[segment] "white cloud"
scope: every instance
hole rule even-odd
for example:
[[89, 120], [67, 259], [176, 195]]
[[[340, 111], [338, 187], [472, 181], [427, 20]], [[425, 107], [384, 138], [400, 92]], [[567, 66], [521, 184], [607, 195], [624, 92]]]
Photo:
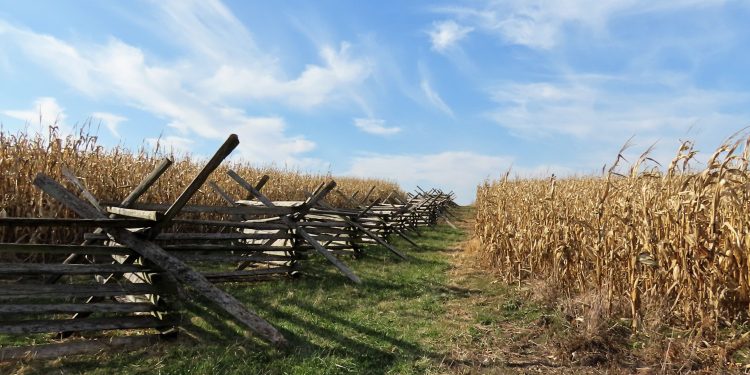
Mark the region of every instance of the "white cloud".
[[66, 124], [66, 116], [64, 108], [60, 106], [55, 98], [49, 97], [40, 97], [33, 102], [31, 109], [21, 110], [3, 110], [2, 114], [15, 119], [22, 121], [30, 133], [46, 136], [50, 126], [57, 127], [60, 135], [66, 136], [72, 133], [72, 128]]
[[479, 6], [438, 7], [434, 10], [439, 13], [448, 14], [473, 26], [478, 30], [499, 36], [508, 43], [522, 45], [538, 49], [550, 49], [560, 43], [567, 26], [578, 26], [586, 28], [589, 33], [599, 34], [605, 33], [608, 20], [619, 15], [634, 15], [671, 10], [710, 6], [724, 3], [724, 0], [671, 0], [661, 1], [639, 0], [562, 0], [558, 1], [536, 0], [508, 0], [506, 1], [485, 1]]
[[348, 97], [348, 90], [366, 80], [372, 74], [372, 63], [365, 59], [353, 58], [349, 52], [350, 47], [349, 43], [342, 43], [337, 50], [329, 46], [324, 46], [320, 49], [319, 54], [325, 65], [307, 65], [302, 73], [295, 79], [287, 80], [271, 75], [264, 71], [245, 66], [222, 65], [213, 76], [201, 83], [202, 90], [213, 96], [215, 100], [228, 99], [267, 99], [282, 100], [290, 106], [308, 108], [319, 106], [329, 101]]
[[[165, 120], [169, 128], [163, 140], [173, 136], [174, 144], [185, 145], [184, 139], [195, 141], [202, 139], [223, 140], [231, 131], [245, 134], [238, 149], [243, 154], [261, 158], [257, 162], [279, 162], [292, 163], [315, 146], [313, 142], [299, 135], [289, 135], [284, 120], [275, 116], [268, 117], [245, 113], [236, 101], [272, 101], [299, 108], [316, 108], [337, 101], [366, 105], [357, 88], [372, 72], [371, 60], [353, 55], [350, 43], [342, 42], [337, 48], [327, 45], [319, 46], [319, 63], [307, 64], [297, 77], [287, 78], [277, 58], [261, 51], [250, 33], [220, 1], [168, 1], [151, 3], [157, 10], [158, 26], [153, 30], [168, 43], [184, 49], [171, 61], [151, 57], [144, 50], [114, 38], [100, 44], [76, 44], [0, 21], [0, 43], [14, 47], [29, 59], [71, 87], [97, 100], [116, 101], [147, 112]], [[116, 123], [110, 123], [116, 132]]]
[[424, 61], [419, 61], [417, 65], [420, 78], [420, 86], [422, 97], [426, 99], [426, 103], [452, 117], [454, 116], [453, 110], [451, 108], [442, 98], [436, 90], [432, 87], [430, 70]]
[[513, 176], [528, 177], [546, 177], [553, 173], [559, 176], [574, 174], [574, 170], [556, 165], [541, 165], [530, 167], [513, 166], [513, 157], [502, 155], [486, 155], [468, 151], [447, 151], [433, 154], [416, 154], [394, 155], [375, 154], [357, 157], [353, 160], [350, 170], [346, 173], [351, 176], [368, 177], [378, 177], [396, 180], [404, 189], [409, 190], [415, 189], [418, 184], [424, 188], [438, 188], [446, 192], [452, 191], [457, 194], [459, 204], [469, 204], [474, 200], [477, 185], [487, 178], [497, 178], [503, 175], [510, 167]]
[[447, 105], [436, 91], [432, 89], [429, 81], [425, 78], [423, 78], [420, 85], [421, 88], [428, 100], [432, 105], [452, 117], [454, 114], [451, 108]]
[[217, 0], [201, 1], [170, 0], [156, 3], [161, 12], [160, 21], [166, 20], [166, 28], [159, 27], [155, 32], [164, 34], [164, 38], [184, 46], [192, 56], [188, 63], [188, 68], [206, 75], [195, 79], [191, 82], [205, 99], [218, 103], [229, 100], [252, 101], [264, 100], [281, 102], [291, 107], [309, 109], [337, 101], [351, 100], [357, 103], [355, 89], [372, 75], [373, 63], [369, 58], [353, 56], [351, 44], [345, 41], [337, 46], [323, 43], [317, 46], [320, 62], [306, 65], [296, 76], [288, 74], [281, 69], [282, 64], [277, 57], [270, 55], [259, 48], [252, 35], [227, 7]]
[[641, 137], [680, 136], [692, 126], [699, 125], [713, 128], [744, 123], [743, 117], [733, 109], [750, 101], [750, 94], [699, 89], [679, 80], [659, 82], [659, 78], [650, 76], [599, 76], [571, 75], [558, 82], [516, 83], [501, 84], [492, 90], [491, 97], [499, 106], [488, 115], [495, 121], [520, 136], [531, 137], [566, 135], [581, 139], [622, 141], [635, 134]]
[[[243, 113], [239, 112], [233, 113], [226, 113], [227, 118], [236, 118], [232, 123], [237, 124], [228, 129], [229, 132], [237, 134], [241, 142], [250, 142], [253, 147], [242, 147], [238, 148], [240, 155], [247, 160], [281, 163], [285, 163], [289, 165], [309, 164], [309, 159], [304, 163], [296, 156], [312, 150], [316, 147], [315, 143], [301, 136], [285, 136], [287, 124], [282, 117], [248, 117]], [[257, 145], [265, 145], [260, 147]]]
[[214, 63], [222, 63], [228, 60], [244, 60], [246, 64], [254, 64], [265, 67], [273, 71], [274, 58], [263, 53], [255, 42], [253, 36], [222, 2], [218, 0], [159, 0], [150, 2], [158, 11], [156, 16], [149, 25], [153, 30], [154, 34], [160, 35], [171, 43], [179, 44], [193, 54], [193, 58], [208, 59]]
[[368, 118], [355, 118], [354, 121], [355, 126], [363, 131], [371, 134], [380, 135], [390, 135], [398, 133], [402, 130], [398, 127], [385, 127], [385, 120], [380, 119]]
[[[266, 121], [258, 121], [258, 116], [249, 116], [241, 109], [209, 101], [211, 93], [195, 88], [197, 71], [189, 71], [150, 61], [142, 50], [112, 38], [105, 44], [98, 45], [76, 46], [53, 37], [0, 23], [0, 38], [14, 44], [33, 61], [43, 62], [42, 66], [71, 87], [92, 97], [120, 101], [164, 119], [175, 134], [168, 134], [163, 138], [178, 147], [186, 145], [185, 138], [194, 141], [198, 138], [222, 140], [231, 132], [245, 133], [238, 150], [242, 153], [259, 157], [255, 162], [267, 162], [282, 161], [292, 163], [297, 155], [308, 151], [314, 147], [313, 143], [300, 136], [287, 136], [283, 120], [279, 119], [272, 126]], [[338, 64], [336, 52], [327, 55], [332, 66]]]
[[92, 114], [92, 119], [100, 121], [104, 124], [108, 131], [116, 138], [121, 138], [119, 131], [119, 124], [127, 120], [127, 118], [113, 114], [104, 112], [96, 112]]
[[167, 137], [153, 138], [147, 138], [145, 141], [154, 149], [160, 152], [183, 154], [191, 154], [192, 148], [194, 147], [195, 141], [188, 138], [176, 136], [165, 136]]
[[39, 34], [12, 26], [0, 19], [0, 37], [9, 43], [4, 46], [9, 47], [15, 43], [30, 60], [45, 64], [46, 69], [63, 78], [67, 82], [75, 82], [75, 88], [89, 95], [97, 93], [97, 86], [90, 73], [94, 68], [90, 61], [81, 55], [78, 49], [49, 35]]
[[432, 29], [428, 33], [430, 37], [432, 46], [433, 49], [439, 52], [443, 52], [455, 46], [459, 41], [467, 36], [474, 29], [471, 27], [464, 27], [452, 20], [447, 20], [445, 21], [437, 22], [433, 23]]
[[397, 180], [404, 189], [413, 189], [417, 185], [441, 188], [445, 191], [455, 191], [461, 203], [468, 203], [474, 198], [476, 185], [486, 177], [498, 175], [509, 167], [513, 159], [508, 157], [483, 155], [471, 152], [452, 151], [434, 154], [420, 155], [370, 155], [355, 158], [351, 167], [347, 174], [354, 176], [365, 177], [375, 176]]

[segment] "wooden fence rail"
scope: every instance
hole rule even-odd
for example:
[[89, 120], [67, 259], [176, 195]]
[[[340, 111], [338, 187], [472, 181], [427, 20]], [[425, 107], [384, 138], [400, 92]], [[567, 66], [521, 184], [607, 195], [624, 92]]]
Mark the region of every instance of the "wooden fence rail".
[[[212, 173], [240, 142], [232, 134], [172, 204], [138, 203], [138, 199], [151, 188], [173, 163], [165, 158], [122, 202], [100, 202], [72, 172], [65, 169], [63, 174], [75, 191], [40, 173], [33, 182], [39, 189], [77, 214], [79, 218], [0, 218], [0, 226], [91, 228], [80, 244], [38, 243], [0, 243], [0, 253], [11, 254], [28, 261], [0, 263], [0, 334], [21, 336], [41, 333], [69, 337], [81, 332], [97, 333], [116, 331], [105, 340], [88, 333], [85, 339], [71, 338], [62, 343], [0, 349], [0, 361], [50, 357], [91, 352], [109, 348], [128, 348], [153, 342], [156, 338], [173, 334], [182, 322], [181, 305], [187, 303], [185, 288], [201, 296], [216, 310], [220, 311], [273, 345], [285, 346], [288, 342], [275, 327], [215, 284], [223, 282], [251, 281], [301, 273], [305, 259], [315, 254], [322, 256], [353, 283], [362, 282], [341, 257], [364, 255], [368, 245], [380, 245], [399, 259], [408, 260], [408, 256], [390, 242], [395, 235], [417, 247], [411, 236], [419, 234], [419, 227], [434, 225], [440, 217], [447, 218], [453, 205], [453, 194], [434, 189], [425, 191], [420, 188], [403, 201], [393, 194], [383, 197], [372, 197], [374, 187], [357, 200], [357, 193], [347, 197], [349, 208], [334, 207], [326, 202], [326, 197], [337, 188], [335, 182], [322, 183], [302, 201], [271, 201], [261, 192], [270, 179], [265, 175], [253, 185], [231, 170], [227, 173], [249, 194], [239, 199], [228, 194], [220, 185], [208, 180]], [[188, 204], [192, 196], [206, 184], [226, 202], [226, 206], [197, 206]], [[61, 263], [47, 262], [61, 255], [68, 255]]]

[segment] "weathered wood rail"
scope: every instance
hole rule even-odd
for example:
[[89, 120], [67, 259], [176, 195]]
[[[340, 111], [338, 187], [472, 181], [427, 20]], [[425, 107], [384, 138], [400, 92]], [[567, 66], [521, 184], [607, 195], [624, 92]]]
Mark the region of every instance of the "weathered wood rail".
[[[172, 204], [137, 203], [173, 163], [165, 158], [122, 202], [100, 202], [72, 172], [65, 169], [63, 174], [73, 191], [44, 175], [39, 174], [33, 182], [39, 189], [77, 214], [79, 218], [0, 218], [0, 227], [27, 226], [90, 228], [81, 244], [35, 243], [0, 243], [0, 254], [15, 254], [26, 262], [0, 263], [0, 335], [52, 334], [65, 338], [87, 331], [86, 339], [68, 339], [62, 343], [0, 348], [0, 361], [50, 357], [85, 353], [110, 348], [125, 348], [152, 343], [156, 338], [174, 334], [182, 322], [182, 305], [195, 303], [186, 297], [185, 289], [202, 296], [211, 306], [273, 345], [285, 347], [286, 341], [279, 331], [249, 308], [215, 284], [223, 282], [244, 282], [298, 274], [304, 271], [303, 261], [316, 254], [322, 256], [353, 283], [362, 282], [342, 258], [362, 256], [368, 245], [381, 245], [399, 259], [408, 260], [408, 256], [389, 241], [395, 235], [416, 246], [410, 235], [419, 233], [419, 227], [434, 225], [439, 218], [451, 215], [453, 194], [434, 189], [409, 194], [405, 201], [392, 194], [384, 198], [371, 197], [374, 187], [359, 200], [356, 195], [346, 196], [350, 207], [333, 207], [324, 200], [337, 187], [335, 182], [322, 183], [302, 201], [272, 201], [261, 192], [270, 179], [265, 175], [253, 185], [233, 170], [228, 175], [248, 193], [244, 200], [233, 197], [208, 178], [240, 142], [232, 134]], [[224, 207], [187, 205], [192, 196], [206, 184], [227, 203]], [[44, 261], [61, 255], [68, 255], [60, 264]]]

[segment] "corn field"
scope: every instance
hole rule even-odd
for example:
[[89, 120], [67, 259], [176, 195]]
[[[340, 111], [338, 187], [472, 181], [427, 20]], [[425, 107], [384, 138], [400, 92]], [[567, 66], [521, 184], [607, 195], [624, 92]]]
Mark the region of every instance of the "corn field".
[[478, 255], [483, 264], [498, 271], [509, 283], [529, 278], [547, 280], [571, 294], [602, 290], [606, 305], [620, 304], [636, 330], [643, 324], [647, 313], [658, 310], [664, 322], [707, 333], [732, 324], [747, 321], [750, 304], [750, 195], [750, 140], [733, 137], [711, 154], [703, 169], [692, 170], [696, 153], [691, 142], [684, 142], [670, 165], [662, 167], [649, 157], [649, 150], [630, 163], [625, 163], [621, 151], [613, 165], [600, 176], [540, 180], [503, 178], [480, 185], [477, 191], [476, 235], [482, 245]]
[[[23, 131], [14, 135], [0, 130], [0, 216], [25, 217], [76, 217], [58, 203], [51, 200], [31, 184], [37, 173], [44, 173], [62, 182], [62, 166], [74, 171], [96, 197], [106, 201], [120, 201], [144, 178], [165, 155], [145, 145], [135, 152], [121, 147], [106, 148], [99, 144], [96, 136], [90, 135], [84, 127], [76, 136], [61, 137], [52, 126], [47, 136], [31, 135]], [[370, 196], [383, 198], [393, 191], [402, 194], [396, 182], [374, 179], [346, 178], [317, 174], [310, 174], [270, 167], [256, 167], [246, 161], [225, 162], [210, 178], [235, 197], [245, 198], [247, 194], [225, 172], [231, 168], [249, 181], [257, 181], [264, 173], [272, 177], [262, 192], [272, 200], [305, 200], [305, 190], [312, 191], [321, 181], [335, 179], [341, 192], [348, 195], [358, 191], [363, 196], [374, 184], [376, 188]], [[175, 158], [173, 165], [142, 198], [139, 202], [173, 202], [201, 168], [201, 162], [186, 155]], [[0, 241], [5, 242], [22, 241], [32, 243], [43, 241], [50, 243], [72, 243], [80, 240], [78, 231], [68, 229], [38, 228], [20, 228], [15, 230], [0, 231]], [[227, 205], [218, 194], [207, 188], [198, 192], [190, 203], [202, 205]], [[340, 194], [330, 194], [329, 203], [343, 207], [348, 204]]]

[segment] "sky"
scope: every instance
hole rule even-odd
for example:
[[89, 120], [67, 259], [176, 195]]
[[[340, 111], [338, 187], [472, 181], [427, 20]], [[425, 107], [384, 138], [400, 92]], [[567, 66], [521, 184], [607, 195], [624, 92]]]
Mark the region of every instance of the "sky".
[[646, 0], [364, 1], [220, 1], [216, 0], [104, 1], [85, 0], [25, 1], [0, 0], [0, 122], [4, 131], [45, 132], [44, 127], [54, 122], [65, 135], [91, 119], [103, 145], [137, 148], [144, 144], [207, 157], [233, 132], [242, 142], [232, 157], [258, 164], [340, 175], [387, 178], [411, 190], [417, 185], [456, 191], [460, 204], [472, 202], [477, 185], [488, 178], [499, 178], [509, 167], [516, 176], [539, 177], [595, 173], [615, 158], [620, 147], [633, 136], [631, 153], [636, 154], [655, 144], [654, 158], [665, 162], [673, 156], [682, 140], [694, 140], [702, 154], [710, 153], [724, 138], [750, 125], [750, 2], [707, 0]]

